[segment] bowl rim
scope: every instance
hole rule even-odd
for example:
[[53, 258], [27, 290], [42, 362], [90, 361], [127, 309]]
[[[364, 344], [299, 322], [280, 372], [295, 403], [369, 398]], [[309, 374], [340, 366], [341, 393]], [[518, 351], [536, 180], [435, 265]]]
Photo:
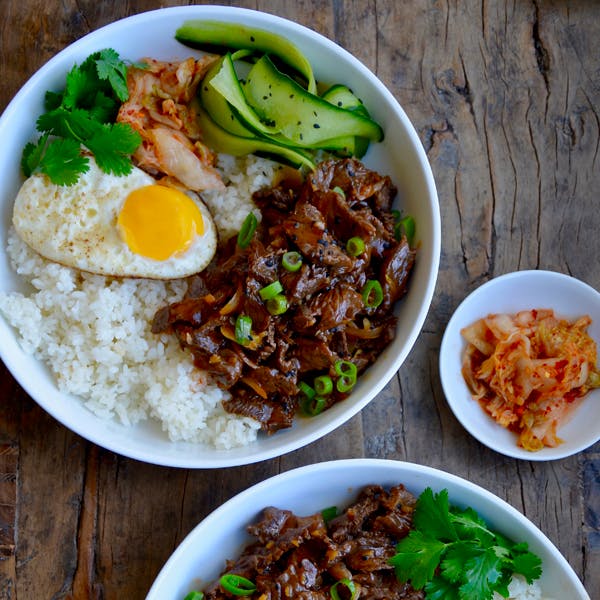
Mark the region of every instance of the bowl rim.
[[[447, 402], [456, 418], [467, 431], [482, 444], [499, 453], [512, 458], [539, 462], [563, 459], [583, 451], [600, 440], [600, 426], [595, 437], [567, 448], [561, 445], [554, 448], [546, 447], [536, 452], [531, 452], [517, 446], [516, 438], [512, 446], [496, 442], [479, 430], [461, 409], [461, 403], [456, 400], [456, 389], [449, 380], [450, 374], [447, 366], [455, 349], [450, 347], [453, 337], [460, 336], [459, 322], [465, 312], [482, 297], [486, 297], [496, 287], [515, 281], [526, 280], [531, 286], [532, 282], [554, 280], [564, 286], [578, 289], [595, 298], [600, 308], [600, 293], [590, 285], [572, 276], [556, 271], [545, 269], [524, 269], [503, 274], [489, 280], [477, 287], [462, 300], [453, 313], [446, 327], [441, 343], [438, 363], [441, 383]], [[505, 428], [498, 424], [494, 424], [490, 418], [491, 422], [499, 432], [504, 432]], [[548, 309], [553, 307], [550, 299]], [[533, 307], [524, 306], [523, 311]], [[465, 383], [465, 392], [470, 395]], [[481, 317], [474, 316], [471, 321]], [[489, 312], [495, 312], [492, 307]]]
[[[490, 503], [531, 536], [561, 565], [567, 578], [580, 595], [580, 600], [590, 600], [586, 590], [573, 568], [550, 539], [531, 520], [509, 503], [481, 486], [459, 476], [440, 469], [412, 462], [398, 460], [377, 458], [352, 458], [324, 461], [300, 466], [269, 477], [234, 495], [203, 518], [181, 541], [159, 571], [148, 592], [145, 600], [165, 600], [163, 596], [158, 595], [170, 579], [171, 571], [176, 569], [179, 562], [201, 538], [204, 530], [219, 522], [230, 513], [236, 513], [252, 498], [265, 496], [265, 492], [299, 482], [318, 472], [320, 476], [341, 471], [350, 472], [363, 469], [375, 472], [398, 473], [400, 477], [407, 477], [407, 473], [420, 480], [426, 488], [431, 480], [438, 479], [444, 480], [444, 487], [452, 487], [472, 497], [475, 502]], [[356, 491], [362, 484], [355, 485], [349, 484], [348, 491]], [[375, 485], [380, 482], [372, 481]]]
[[133, 27], [137, 28], [168, 15], [179, 16], [183, 22], [185, 18], [246, 20], [250, 17], [259, 21], [256, 26], [265, 28], [272, 26], [278, 30], [294, 30], [307, 46], [312, 40], [341, 56], [368, 81], [385, 101], [390, 104], [405, 126], [407, 136], [422, 170], [422, 177], [428, 194], [432, 218], [430, 270], [420, 308], [400, 352], [390, 361], [381, 378], [372, 382], [369, 390], [345, 410], [332, 416], [320, 426], [304, 433], [299, 440], [294, 438], [280, 442], [273, 447], [252, 449], [252, 444], [242, 447], [243, 452], [213, 449], [206, 446], [181, 442], [170, 443], [196, 446], [210, 453], [211, 457], [197, 458], [189, 453], [165, 456], [153, 448], [139, 448], [125, 440], [106, 439], [96, 428], [82, 427], [74, 416], [70, 421], [50, 402], [35, 391], [36, 385], [4, 345], [0, 344], [0, 357], [14, 377], [31, 398], [47, 412], [75, 433], [102, 447], [127, 457], [158, 465], [186, 468], [218, 468], [248, 464], [280, 456], [309, 444], [334, 430], [360, 412], [383, 388], [402, 364], [415, 343], [429, 311], [438, 277], [441, 251], [441, 222], [439, 202], [435, 182], [429, 161], [414, 127], [403, 109], [392, 94], [376, 75], [354, 56], [327, 37], [305, 26], [288, 19], [257, 10], [235, 7], [211, 5], [192, 5], [160, 8], [131, 15], [100, 27], [68, 45], [42, 65], [25, 83], [9, 103], [0, 117], [0, 131], [18, 110], [22, 99], [36, 89], [40, 80], [66, 60], [65, 55], [71, 55], [92, 44], [101, 47], [101, 41], [107, 32], [112, 35]]

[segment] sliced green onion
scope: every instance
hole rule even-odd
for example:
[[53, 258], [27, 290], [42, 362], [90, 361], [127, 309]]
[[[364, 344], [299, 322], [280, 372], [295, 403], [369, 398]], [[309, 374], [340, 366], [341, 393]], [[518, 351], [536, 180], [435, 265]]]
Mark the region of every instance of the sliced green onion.
[[314, 388], [317, 395], [324, 396], [331, 393], [333, 389], [333, 383], [332, 378], [326, 375], [322, 375], [315, 378], [314, 383]]
[[245, 219], [240, 230], [238, 234], [237, 240], [237, 244], [240, 248], [245, 249], [249, 245], [251, 241], [258, 224], [258, 220], [253, 212], [250, 212]]
[[205, 595], [201, 592], [196, 591], [192, 591], [187, 594], [184, 598], [184, 600], [203, 600]]
[[407, 216], [398, 221], [394, 228], [395, 237], [398, 241], [405, 235], [409, 244], [412, 245], [415, 235], [416, 225], [413, 217]]
[[283, 291], [283, 287], [279, 281], [275, 281], [259, 290], [259, 294], [264, 301], [266, 301], [272, 298], [279, 294]]
[[357, 368], [355, 364], [346, 360], [338, 360], [334, 366], [334, 370], [339, 377], [336, 382], [336, 388], [339, 392], [344, 393], [348, 392], [355, 386], [357, 379]]
[[309, 399], [313, 399], [315, 397], [316, 393], [314, 389], [309, 385], [301, 380], [298, 385], [299, 390], [305, 397]]
[[368, 280], [364, 287], [362, 291], [362, 296], [363, 302], [367, 308], [376, 308], [382, 303], [383, 299], [383, 291], [381, 285], [378, 280]]
[[341, 196], [345, 198], [346, 196], [345, 192], [344, 191], [341, 187], [337, 186], [336, 185], [333, 189], [333, 191], [341, 195]]
[[236, 596], [250, 596], [257, 590], [256, 586], [253, 582], [242, 576], [230, 573], [222, 576], [219, 581], [220, 586], [226, 591]]
[[244, 345], [251, 341], [251, 334], [252, 320], [250, 316], [244, 315], [238, 315], [236, 319], [235, 326], [235, 331], [234, 333], [236, 342], [242, 345]]
[[354, 582], [346, 578], [344, 578], [336, 582], [330, 589], [330, 595], [333, 600], [341, 600], [342, 598], [337, 590], [338, 586], [342, 586], [347, 589], [350, 594], [350, 600], [356, 600], [358, 597], [358, 591]]
[[266, 306], [269, 313], [274, 316], [282, 314], [286, 312], [288, 308], [288, 302], [286, 297], [282, 294], [278, 294], [272, 298], [268, 299]]
[[358, 256], [364, 252], [365, 248], [365, 244], [363, 240], [359, 237], [352, 237], [347, 241], [346, 245], [346, 249], [349, 254], [354, 257]]
[[307, 416], [315, 416], [319, 414], [323, 411], [326, 406], [327, 401], [325, 397], [316, 395], [312, 398], [307, 397], [301, 402], [300, 407], [303, 413]]
[[399, 222], [400, 221], [402, 217], [402, 213], [398, 210], [394, 209], [390, 211], [394, 219], [395, 223]]
[[328, 522], [337, 516], [337, 507], [335, 506], [331, 506], [322, 510], [321, 513], [323, 519], [326, 523]]
[[287, 251], [282, 257], [282, 267], [289, 272], [296, 272], [301, 268], [302, 264], [302, 256], [299, 252], [295, 251]]

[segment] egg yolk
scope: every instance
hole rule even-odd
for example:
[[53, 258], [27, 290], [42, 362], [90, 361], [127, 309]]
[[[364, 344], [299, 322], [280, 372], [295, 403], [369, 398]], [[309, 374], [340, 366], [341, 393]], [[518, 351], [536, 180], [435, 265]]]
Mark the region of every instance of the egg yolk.
[[150, 185], [132, 191], [127, 197], [118, 217], [118, 223], [126, 243], [133, 252], [155, 260], [162, 261], [186, 250], [197, 235], [202, 235], [204, 231], [203, 219], [200, 210], [190, 197], [178, 190], [159, 185]]

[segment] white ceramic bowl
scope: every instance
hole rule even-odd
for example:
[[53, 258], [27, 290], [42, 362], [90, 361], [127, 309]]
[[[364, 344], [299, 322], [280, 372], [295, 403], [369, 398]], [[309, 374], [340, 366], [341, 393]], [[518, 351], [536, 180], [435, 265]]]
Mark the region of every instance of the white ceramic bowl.
[[554, 448], [545, 448], [536, 452], [531, 452], [517, 446], [516, 435], [495, 422], [472, 398], [461, 372], [462, 355], [466, 344], [460, 333], [461, 329], [492, 313], [513, 313], [523, 310], [538, 308], [549, 308], [554, 310], [556, 315], [570, 319], [589, 314], [593, 321], [588, 331], [600, 349], [600, 294], [590, 286], [570, 276], [550, 271], [533, 270], [514, 272], [492, 279], [475, 290], [459, 305], [449, 322], [443, 337], [439, 358], [441, 382], [449, 405], [458, 419], [469, 432], [485, 445], [507, 456], [536, 461], [560, 459], [580, 451], [600, 440], [600, 388], [590, 392], [569, 421], [558, 430], [558, 434], [565, 442]]
[[300, 515], [310, 515], [332, 505], [341, 507], [349, 504], [363, 485], [376, 483], [387, 487], [401, 482], [416, 496], [427, 486], [437, 491], [447, 488], [451, 504], [475, 509], [492, 527], [512, 539], [527, 542], [531, 550], [541, 557], [543, 572], [540, 583], [547, 595], [557, 599], [584, 600], [590, 598], [573, 570], [557, 549], [542, 532], [517, 510], [493, 494], [463, 479], [436, 469], [415, 464], [396, 461], [373, 459], [351, 459], [314, 464], [289, 471], [257, 484], [228, 501], [203, 520], [181, 543], [159, 573], [145, 600], [182, 600], [189, 591], [200, 588], [216, 578], [222, 570], [227, 558], [234, 558], [252, 538], [246, 533], [246, 526], [257, 519], [262, 509], [268, 506], [289, 509]]
[[[60, 393], [47, 369], [22, 351], [11, 328], [0, 319], [0, 356], [15, 377], [32, 398], [64, 425], [91, 441], [121, 454], [151, 463], [180, 467], [213, 468], [251, 463], [283, 454], [309, 443], [338, 427], [363, 408], [380, 391], [401, 365], [413, 345], [425, 319], [432, 297], [438, 270], [440, 247], [440, 216], [435, 185], [426, 156], [411, 123], [390, 92], [365, 66], [333, 42], [302, 26], [268, 14], [236, 8], [213, 6], [190, 6], [164, 9], [140, 14], [114, 23], [85, 36], [55, 56], [28, 81], [0, 117], [0, 171], [3, 177], [0, 192], [2, 222], [0, 226], [0, 248], [5, 248], [13, 201], [22, 182], [19, 165], [22, 148], [33, 137], [36, 117], [42, 113], [45, 90], [63, 88], [65, 75], [75, 63], [79, 63], [96, 50], [111, 46], [125, 58], [135, 60], [145, 56], [166, 59], [185, 58], [195, 52], [174, 40], [174, 31], [187, 19], [211, 19], [238, 22], [280, 33], [300, 46], [315, 68], [317, 78], [325, 82], [349, 83], [387, 133], [384, 143], [373, 144], [364, 160], [367, 165], [391, 176], [400, 190], [402, 208], [415, 217], [420, 248], [408, 295], [401, 301], [396, 339], [358, 384], [351, 397], [316, 418], [298, 423], [291, 429], [260, 439], [249, 447], [222, 452], [189, 443], [171, 443], [156, 423], [147, 422], [131, 428], [99, 418], [86, 409], [78, 399]], [[23, 285], [9, 267], [6, 255], [2, 250], [0, 261], [0, 290], [19, 290]]]

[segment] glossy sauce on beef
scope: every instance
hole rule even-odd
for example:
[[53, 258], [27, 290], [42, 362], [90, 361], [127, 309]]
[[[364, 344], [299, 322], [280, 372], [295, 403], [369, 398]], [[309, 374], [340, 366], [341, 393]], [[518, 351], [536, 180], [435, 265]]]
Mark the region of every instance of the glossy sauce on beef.
[[[153, 322], [153, 332], [169, 331], [176, 334], [181, 344], [193, 353], [195, 364], [232, 393], [224, 408], [230, 412], [253, 417], [267, 433], [291, 426], [300, 398], [298, 387], [300, 380], [311, 384], [315, 376], [328, 375], [335, 381], [335, 364], [340, 360], [353, 362], [359, 374], [371, 364], [394, 337], [396, 322], [393, 312], [394, 303], [405, 294], [415, 255], [404, 236], [396, 240], [391, 205], [397, 192], [390, 179], [370, 170], [355, 159], [325, 161], [302, 182], [284, 181], [275, 187], [257, 192], [253, 198], [263, 217], [247, 248], [240, 248], [234, 237], [223, 245], [207, 269], [192, 278], [185, 298], [158, 311]], [[289, 307], [284, 314], [272, 316], [260, 294], [260, 290], [276, 281], [281, 283]], [[246, 345], [236, 342], [233, 333], [237, 315], [251, 317], [253, 338]], [[369, 280], [378, 280], [384, 294], [378, 307], [366, 306], [361, 292]], [[282, 256], [289, 251], [299, 252], [302, 257], [302, 267], [293, 273], [282, 267]], [[355, 236], [364, 241], [364, 251], [355, 257], [346, 250], [346, 242]], [[348, 391], [337, 391], [335, 387], [326, 397], [326, 408], [348, 396]]]
[[[305, 517], [297, 516], [290, 511], [272, 507], [264, 509], [261, 519], [248, 527], [248, 531], [256, 540], [245, 548], [237, 559], [228, 560], [224, 573], [240, 575], [254, 583], [258, 589], [248, 598], [252, 600], [282, 600], [291, 598], [305, 600], [331, 600], [330, 589], [340, 579], [352, 580], [357, 589], [356, 598], [379, 600], [422, 600], [424, 595], [407, 584], [397, 581], [393, 567], [387, 562], [395, 553], [395, 544], [409, 533], [416, 499], [400, 484], [388, 490], [372, 484], [361, 491], [356, 501], [341, 514], [326, 523], [321, 513]], [[216, 580], [204, 591], [206, 600], [218, 600], [232, 597]]]

